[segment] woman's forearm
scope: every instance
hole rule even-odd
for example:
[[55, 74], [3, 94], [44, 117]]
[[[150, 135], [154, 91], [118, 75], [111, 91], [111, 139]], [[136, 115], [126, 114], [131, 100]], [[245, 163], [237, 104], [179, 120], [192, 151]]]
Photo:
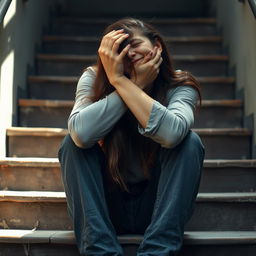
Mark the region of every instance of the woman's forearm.
[[115, 81], [113, 86], [115, 87], [118, 93], [123, 100], [134, 115], [140, 124], [143, 128], [146, 128], [149, 119], [153, 104], [154, 100], [153, 98], [152, 98], [148, 95], [140, 88], [130, 80], [127, 77], [123, 76], [124, 77], [120, 77], [117, 81]]

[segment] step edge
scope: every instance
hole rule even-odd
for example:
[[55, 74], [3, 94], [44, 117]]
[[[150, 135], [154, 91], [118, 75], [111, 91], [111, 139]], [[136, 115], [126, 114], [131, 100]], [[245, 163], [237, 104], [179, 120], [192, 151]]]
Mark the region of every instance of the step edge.
[[[192, 24], [190, 23], [197, 24], [216, 24], [217, 20], [216, 18], [215, 18], [196, 17], [198, 18], [156, 18], [158, 19], [150, 18], [144, 18], [143, 21], [154, 24], [169, 24], [167, 23], [174, 24], [187, 24], [185, 23]], [[67, 22], [72, 23], [94, 23], [99, 24], [103, 23], [104, 24], [113, 22], [119, 19], [118, 16], [116, 19], [110, 18], [92, 18], [74, 17], [70, 17], [66, 16], [68, 17], [59, 17], [54, 19], [54, 22], [67, 23]]]
[[[52, 83], [57, 82], [74, 83], [78, 82], [80, 76], [50, 76], [52, 75], [47, 76], [41, 75], [37, 75], [39, 76], [28, 76], [28, 80], [32, 83], [35, 82], [39, 83], [52, 82]], [[235, 78], [233, 77], [220, 77], [216, 76], [210, 77], [201, 77], [197, 76], [197, 80], [201, 83], [205, 83], [228, 84], [232, 83], [231, 84], [235, 82]]]
[[[214, 36], [163, 36], [163, 39], [168, 43], [174, 42], [185, 43], [197, 43], [195, 42], [202, 43], [219, 43], [223, 40], [223, 36], [216, 36], [212, 35]], [[55, 42], [73, 42], [82, 43], [95, 42], [99, 42], [101, 39], [101, 37], [93, 36], [77, 36], [59, 35], [55, 34], [57, 35], [44, 35], [43, 37], [43, 41], [48, 43]]]
[[[10, 127], [12, 128], [7, 128], [6, 131], [7, 136], [49, 136], [47, 137], [54, 136], [63, 136], [68, 134], [68, 130], [63, 128], [55, 128], [33, 127]], [[245, 128], [192, 128], [191, 130], [201, 135], [216, 136], [214, 135], [229, 136], [251, 136], [253, 132], [249, 129]]]
[[56, 137], [64, 136], [68, 134], [68, 130], [63, 128], [55, 128], [37, 127], [12, 127], [6, 129], [6, 135], [9, 136], [37, 136], [54, 137], [58, 136]]
[[[60, 167], [60, 164], [58, 158], [54, 158], [34, 157], [3, 157], [5, 158], [0, 158], [0, 166], [1, 168], [10, 167]], [[231, 167], [252, 168], [256, 168], [256, 159], [223, 159], [205, 159], [204, 162], [203, 167], [206, 168], [216, 168]]]
[[[20, 202], [24, 203], [29, 202], [33, 202], [37, 203], [41, 202], [64, 203], [66, 202], [65, 192], [45, 191], [18, 191], [0, 190], [0, 202]], [[198, 193], [196, 200], [196, 202], [229, 202], [240, 203], [247, 202], [256, 203], [256, 192], [221, 192], [219, 193]]]
[[0, 158], [0, 166], [1, 168], [27, 167], [51, 167], [55, 168], [56, 167], [60, 167], [60, 164], [58, 158], [54, 158], [32, 157], [3, 157], [5, 158]]
[[[75, 240], [74, 231], [46, 230], [20, 230], [16, 229], [10, 230], [4, 229], [0, 229], [0, 243], [41, 243], [64, 244], [75, 244]], [[256, 231], [192, 231], [184, 231], [184, 244], [248, 244], [256, 244]], [[143, 235], [124, 235], [116, 236], [121, 244], [138, 244], [142, 241]]]
[[[73, 107], [74, 103], [74, 100], [61, 100], [41, 99], [21, 98], [18, 101], [19, 108], [20, 107], [54, 107], [52, 108], [61, 107]], [[236, 99], [222, 99], [218, 100], [202, 100], [202, 107], [206, 108], [207, 107], [230, 107], [241, 108], [244, 104], [242, 100]]]
[[[97, 59], [97, 55], [88, 55], [68, 54], [44, 54], [40, 53], [42, 54], [37, 54], [36, 57], [39, 61], [57, 61], [55, 62], [62, 61], [74, 61], [78, 62], [85, 61], [96, 61]], [[219, 61], [226, 62], [229, 60], [229, 56], [227, 55], [213, 54], [215, 55], [172, 55], [172, 59], [175, 61], [192, 61], [190, 62], [197, 61]]]

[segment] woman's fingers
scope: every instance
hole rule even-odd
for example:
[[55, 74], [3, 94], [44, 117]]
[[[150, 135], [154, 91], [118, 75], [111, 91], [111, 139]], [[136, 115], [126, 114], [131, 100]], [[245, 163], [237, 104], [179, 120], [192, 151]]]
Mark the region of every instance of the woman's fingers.
[[144, 64], [151, 60], [153, 55], [153, 51], [151, 51], [146, 55], [141, 63], [142, 64]]
[[108, 33], [104, 36], [103, 36], [100, 46], [103, 49], [108, 49], [110, 46], [112, 49], [112, 43], [111, 43], [114, 39], [112, 38], [116, 36], [118, 37], [122, 32], [123, 34], [123, 29], [119, 30], [114, 30]]
[[112, 50], [115, 43], [119, 38], [123, 37], [124, 33], [117, 33], [115, 34], [111, 34], [113, 35], [109, 38], [107, 46], [109, 50]]
[[129, 34], [122, 34], [122, 35], [116, 38], [114, 42], [113, 40], [112, 51], [115, 53], [117, 53], [121, 43], [127, 38], [129, 37]]
[[122, 59], [125, 57], [128, 52], [130, 48], [130, 44], [128, 44], [121, 52], [119, 55], [119, 58]]
[[155, 55], [152, 59], [152, 63], [154, 64], [158, 63], [158, 62], [161, 57], [161, 50], [158, 48], [157, 47]]

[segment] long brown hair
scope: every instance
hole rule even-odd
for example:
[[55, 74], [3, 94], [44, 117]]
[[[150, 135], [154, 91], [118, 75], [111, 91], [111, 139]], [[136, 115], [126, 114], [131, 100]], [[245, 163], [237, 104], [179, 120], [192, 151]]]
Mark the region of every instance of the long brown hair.
[[[131, 112], [128, 110], [126, 114], [124, 114], [109, 133], [104, 138], [102, 146], [106, 156], [106, 168], [108, 176], [113, 183], [113, 184], [117, 184], [124, 190], [129, 191], [123, 177], [127, 173], [129, 166], [129, 159], [127, 159], [127, 149], [131, 144], [140, 160], [140, 167], [145, 177], [150, 178], [150, 171], [154, 164], [159, 146], [156, 142], [139, 134], [137, 128], [138, 122]], [[165, 106], [167, 106], [166, 97], [168, 90], [175, 87], [187, 85], [191, 86], [197, 90], [201, 104], [200, 87], [198, 81], [188, 71], [175, 71], [173, 65], [169, 52], [165, 43], [162, 37], [156, 29], [140, 20], [132, 18], [124, 18], [112, 24], [106, 28], [103, 34], [104, 35], [113, 30], [124, 29], [124, 32], [130, 34], [131, 37], [135, 31], [148, 38], [154, 46], [158, 39], [162, 47], [162, 57], [163, 59], [158, 76], [155, 80], [150, 93], [150, 96]], [[114, 91], [114, 87], [110, 84], [99, 56], [98, 55], [97, 64], [97, 72], [93, 88], [93, 93], [90, 99], [93, 102], [97, 101]], [[120, 47], [121, 49], [129, 42], [126, 40]]]

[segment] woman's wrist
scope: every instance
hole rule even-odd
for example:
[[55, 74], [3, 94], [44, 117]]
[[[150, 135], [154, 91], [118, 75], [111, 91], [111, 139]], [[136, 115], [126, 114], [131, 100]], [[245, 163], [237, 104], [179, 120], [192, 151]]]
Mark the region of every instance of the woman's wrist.
[[122, 84], [128, 80], [130, 80], [124, 75], [120, 76], [117, 77], [111, 81], [110, 80], [111, 85], [115, 87], [116, 88], [120, 86], [122, 86]]

